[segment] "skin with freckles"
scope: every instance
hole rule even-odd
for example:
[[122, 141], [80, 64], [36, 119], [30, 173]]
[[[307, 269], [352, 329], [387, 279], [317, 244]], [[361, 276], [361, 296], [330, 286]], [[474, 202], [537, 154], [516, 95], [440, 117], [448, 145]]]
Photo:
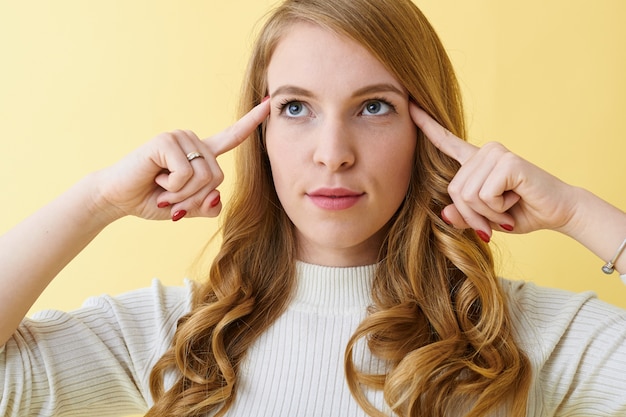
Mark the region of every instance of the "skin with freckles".
[[411, 119], [407, 92], [379, 61], [357, 43], [320, 27], [305, 23], [297, 23], [279, 43], [268, 68], [268, 82], [272, 106], [267, 126], [267, 149], [271, 164], [274, 182], [280, 201], [296, 228], [299, 259], [312, 263], [336, 266], [370, 264], [375, 262], [386, 230], [386, 225], [403, 201], [408, 185], [415, 152], [416, 127]]

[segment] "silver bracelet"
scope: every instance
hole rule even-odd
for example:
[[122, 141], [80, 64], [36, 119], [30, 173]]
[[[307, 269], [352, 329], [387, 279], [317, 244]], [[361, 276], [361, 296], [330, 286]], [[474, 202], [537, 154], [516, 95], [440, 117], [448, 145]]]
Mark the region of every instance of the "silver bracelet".
[[[612, 274], [615, 270], [614, 265], [615, 267], [615, 263], [626, 247], [626, 238], [621, 244], [617, 250], [615, 254], [606, 264], [602, 266], [602, 271], [606, 274]], [[622, 275], [621, 274], [622, 281], [626, 280], [626, 274]]]

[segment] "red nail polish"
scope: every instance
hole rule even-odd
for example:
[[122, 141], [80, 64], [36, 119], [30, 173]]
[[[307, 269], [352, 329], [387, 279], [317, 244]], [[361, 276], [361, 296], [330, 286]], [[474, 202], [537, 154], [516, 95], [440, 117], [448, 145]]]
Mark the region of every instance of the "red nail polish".
[[183, 218], [187, 213], [187, 211], [185, 210], [177, 210], [172, 216], [172, 221], [177, 221]]
[[510, 232], [512, 232], [514, 229], [514, 227], [510, 225], [506, 224], [501, 224], [500, 227], [504, 230]]
[[270, 99], [270, 96], [268, 95], [264, 97], [261, 102], [263, 102], [261, 103], [265, 102]]
[[218, 196], [213, 199], [210, 204], [211, 209], [212, 208], [216, 206], [220, 203], [221, 198], [219, 194]]
[[443, 210], [442, 210], [440, 215], [441, 215], [442, 220], [447, 224], [450, 225], [452, 225], [452, 222], [448, 219]]
[[490, 238], [488, 234], [480, 230], [477, 230], [475, 231], [479, 238], [486, 243], [488, 243], [490, 242]]
[[159, 203], [158, 203], [157, 207], [160, 208], [165, 208], [171, 205], [170, 204], [169, 202], [161, 202]]

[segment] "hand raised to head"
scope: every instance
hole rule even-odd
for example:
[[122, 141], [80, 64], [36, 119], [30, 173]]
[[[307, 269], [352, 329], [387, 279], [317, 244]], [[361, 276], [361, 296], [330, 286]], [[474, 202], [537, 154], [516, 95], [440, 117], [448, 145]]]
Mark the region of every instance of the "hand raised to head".
[[569, 186], [553, 176], [509, 151], [501, 144], [492, 142], [480, 147], [470, 144], [454, 135], [438, 123], [423, 110], [411, 102], [410, 112], [414, 122], [429, 140], [441, 151], [459, 162], [462, 166], [449, 184], [448, 191], [453, 203], [442, 210], [442, 218], [450, 224], [458, 228], [473, 228], [482, 240], [489, 242], [493, 230], [524, 233], [543, 228], [557, 229], [563, 226], [571, 216], [571, 209], [567, 203], [566, 190]]
[[223, 173], [217, 161], [217, 157], [240, 145], [269, 115], [270, 107], [269, 102], [262, 102], [232, 125], [223, 131], [203, 140], [199, 139], [193, 132], [180, 130], [159, 135], [133, 152], [116, 164], [102, 171], [100, 191], [106, 203], [105, 209], [112, 211], [116, 217], [131, 215], [151, 219], [160, 219], [171, 218], [176, 221], [185, 216], [215, 217], [221, 211], [220, 196], [217, 188], [223, 181]]

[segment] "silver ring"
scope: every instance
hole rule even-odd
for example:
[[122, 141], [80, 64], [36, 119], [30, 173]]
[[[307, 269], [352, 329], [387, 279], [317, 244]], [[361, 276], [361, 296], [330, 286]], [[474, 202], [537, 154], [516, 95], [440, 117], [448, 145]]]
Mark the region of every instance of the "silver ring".
[[187, 160], [191, 162], [193, 160], [197, 158], [204, 158], [204, 157], [200, 152], [194, 151], [195, 152], [191, 152], [186, 155]]

